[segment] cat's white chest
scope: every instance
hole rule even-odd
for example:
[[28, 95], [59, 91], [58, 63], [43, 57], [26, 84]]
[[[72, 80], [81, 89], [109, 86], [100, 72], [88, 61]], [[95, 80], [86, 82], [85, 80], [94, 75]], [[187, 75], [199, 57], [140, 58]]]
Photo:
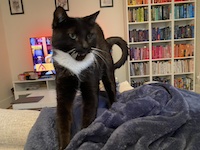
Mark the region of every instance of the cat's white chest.
[[94, 54], [90, 53], [86, 55], [86, 56], [82, 61], [78, 61], [71, 57], [71, 55], [60, 50], [56, 49], [53, 50], [57, 53], [53, 56], [53, 60], [57, 62], [60, 65], [68, 69], [74, 74], [77, 76], [79, 76], [79, 75], [82, 71], [86, 69], [93, 64], [94, 60]]

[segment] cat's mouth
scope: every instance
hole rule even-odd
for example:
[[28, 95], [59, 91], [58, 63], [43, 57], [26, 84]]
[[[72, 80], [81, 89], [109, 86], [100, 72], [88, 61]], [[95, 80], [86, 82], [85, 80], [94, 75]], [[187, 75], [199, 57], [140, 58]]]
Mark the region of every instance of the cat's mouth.
[[81, 61], [85, 58], [87, 54], [83, 53], [84, 54], [80, 54], [78, 53], [75, 59], [79, 61]]
[[82, 61], [90, 52], [89, 51], [85, 52], [87, 51], [77, 51], [74, 49], [71, 50], [67, 53], [70, 54], [72, 58], [78, 61]]

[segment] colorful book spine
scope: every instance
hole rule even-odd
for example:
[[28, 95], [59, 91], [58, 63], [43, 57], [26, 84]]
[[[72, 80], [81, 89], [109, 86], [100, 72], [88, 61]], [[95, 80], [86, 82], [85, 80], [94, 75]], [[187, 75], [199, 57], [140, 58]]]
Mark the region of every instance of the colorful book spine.
[[176, 68], [174, 71], [174, 73], [182, 73], [193, 72], [194, 70], [193, 66], [194, 62], [194, 60], [192, 59], [188, 59], [184, 60], [178, 60], [174, 61], [174, 68]]
[[149, 34], [148, 30], [144, 30], [132, 29], [134, 30], [130, 30], [129, 33], [129, 42], [138, 42], [149, 41]]
[[131, 81], [131, 86], [135, 88], [136, 88], [144, 84], [144, 83], [150, 81], [146, 79], [135, 80], [137, 79]]
[[171, 0], [152, 0], [151, 3], [162, 3], [171, 2]]
[[174, 39], [190, 38], [194, 38], [194, 26], [192, 23], [191, 25], [187, 25], [183, 26], [175, 25], [174, 32]]
[[171, 46], [170, 45], [162, 46], [164, 45], [160, 45], [156, 46], [152, 46], [152, 59], [158, 59], [167, 58], [171, 58]]
[[149, 48], [145, 46], [143, 47], [130, 47], [130, 60], [145, 60], [149, 59]]
[[141, 7], [137, 8], [129, 8], [128, 11], [128, 16], [129, 22], [141, 22], [148, 21], [148, 7]]
[[192, 44], [175, 44], [174, 47], [174, 55], [175, 59], [177, 57], [187, 57], [195, 55], [194, 54], [194, 45]]
[[174, 17], [175, 19], [188, 18], [194, 18], [194, 10], [195, 12], [194, 8], [194, 4], [192, 3], [188, 4], [179, 4], [175, 5], [174, 10]]
[[170, 19], [170, 11], [171, 13], [170, 8], [172, 8], [168, 5], [163, 5], [165, 6], [153, 6], [151, 10], [152, 14], [151, 12], [152, 20], [152, 21], [165, 20]]
[[153, 77], [153, 81], [157, 81], [163, 83], [168, 84], [172, 83], [169, 81], [171, 80], [165, 77]]
[[156, 61], [152, 62], [152, 72], [154, 75], [161, 74], [167, 74], [171, 73], [171, 61]]
[[171, 28], [169, 27], [160, 28], [158, 27], [153, 27], [152, 30], [152, 41], [163, 40], [170, 40], [171, 38]]
[[181, 89], [192, 90], [193, 90], [193, 79], [189, 77], [185, 76], [181, 76], [183, 77], [176, 77], [174, 80], [174, 86]]
[[128, 5], [135, 5], [148, 4], [148, 0], [128, 0]]
[[131, 76], [135, 76], [148, 75], [149, 73], [149, 62], [142, 62], [140, 63], [131, 63], [130, 66], [130, 74]]

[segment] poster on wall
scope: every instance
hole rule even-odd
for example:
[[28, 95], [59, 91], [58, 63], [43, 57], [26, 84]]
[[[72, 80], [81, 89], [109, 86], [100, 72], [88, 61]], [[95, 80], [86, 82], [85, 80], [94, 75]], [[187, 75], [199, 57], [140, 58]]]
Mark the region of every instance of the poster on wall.
[[60, 6], [64, 8], [65, 11], [69, 11], [69, 5], [68, 0], [55, 0], [55, 5], [56, 7]]
[[10, 10], [11, 15], [22, 14], [24, 14], [23, 4], [22, 0], [9, 0], [9, 4]]
[[113, 0], [100, 0], [100, 6], [101, 8], [106, 7], [113, 7]]

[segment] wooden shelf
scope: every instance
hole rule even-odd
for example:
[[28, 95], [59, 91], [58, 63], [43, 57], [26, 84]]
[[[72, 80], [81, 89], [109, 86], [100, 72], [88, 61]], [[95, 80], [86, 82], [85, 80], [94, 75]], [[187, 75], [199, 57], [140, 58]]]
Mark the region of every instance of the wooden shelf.
[[[135, 37], [130, 37], [130, 32], [134, 31], [133, 34], [136, 31], [143, 30], [141, 31], [148, 30], [148, 39], [144, 39], [144, 41], [138, 42], [128, 42], [128, 45], [131, 51], [132, 49], [133, 51], [129, 53], [136, 56], [131, 56], [133, 59], [128, 58], [128, 62], [129, 80], [130, 83], [141, 82], [142, 80], [152, 82], [156, 77], [165, 78], [169, 81], [169, 84], [175, 85], [175, 81], [177, 77], [186, 77], [191, 80], [191, 85], [193, 85], [193, 90], [195, 90], [195, 66], [196, 44], [196, 4], [197, 0], [174, 2], [174, 0], [170, 2], [156, 3], [151, 3], [151, 0], [148, 0], [148, 4], [136, 5], [128, 5], [128, 0], [125, 1], [126, 19], [126, 26], [127, 42], [130, 39], [134, 39], [137, 41]], [[194, 8], [194, 17], [182, 18], [178, 19], [175, 16], [175, 7], [185, 4], [183, 5], [188, 4], [188, 6], [192, 6], [189, 4], [193, 4]], [[194, 33], [193, 37], [189, 38], [185, 38], [173, 39], [176, 35], [176, 31], [175, 26], [184, 27], [187, 25], [190, 25], [194, 23], [194, 29], [193, 33]], [[178, 45], [181, 44], [190, 44], [194, 47], [193, 52], [193, 56], [185, 55], [185, 57], [175, 57], [175, 51], [174, 44]], [[147, 62], [149, 67], [149, 75], [134, 76], [131, 74], [134, 70], [134, 66], [129, 64], [139, 63], [137, 64], [143, 63]], [[174, 73], [177, 68], [173, 65], [179, 60], [184, 62], [185, 61], [193, 61], [193, 65], [188, 67], [194, 68], [194, 71], [190, 72]], [[166, 46], [170, 46], [171, 52], [170, 56], [166, 56], [169, 58], [164, 58], [160, 55], [157, 57], [153, 57], [153, 46]], [[158, 20], [154, 21], [153, 19], [158, 19], [156, 18], [160, 16], [152, 17], [153, 13], [152, 9], [161, 7], [163, 8], [168, 7], [170, 10], [169, 16], [163, 20]], [[169, 61], [170, 67], [168, 66], [171, 70], [169, 74], [153, 74], [153, 64], [160, 63], [159, 66], [158, 70], [161, 69], [160, 64], [164, 63]], [[131, 16], [131, 12], [135, 12], [135, 9], [143, 9], [145, 6], [145, 13], [148, 9], [148, 16], [144, 15], [146, 19], [138, 19], [141, 20], [147, 20], [149, 21], [137, 22], [130, 22], [129, 20], [133, 21], [136, 19], [131, 17], [138, 17], [136, 13]], [[133, 53], [136, 48], [140, 49], [144, 47], [148, 47], [149, 55], [149, 59], [138, 60], [137, 58], [135, 58], [138, 54]], [[165, 28], [169, 28], [169, 38], [154, 38], [151, 36], [158, 33], [153, 32], [153, 28], [158, 28], [162, 29]], [[146, 58], [141, 55], [138, 59]], [[152, 40], [154, 39], [168, 39], [166, 40]], [[141, 12], [139, 17], [143, 15]], [[189, 35], [184, 37], [190, 37]], [[179, 67], [185, 67], [184, 65]], [[138, 53], [143, 53], [142, 51]], [[142, 67], [139, 69], [143, 69]], [[192, 25], [191, 29], [192, 31]]]

